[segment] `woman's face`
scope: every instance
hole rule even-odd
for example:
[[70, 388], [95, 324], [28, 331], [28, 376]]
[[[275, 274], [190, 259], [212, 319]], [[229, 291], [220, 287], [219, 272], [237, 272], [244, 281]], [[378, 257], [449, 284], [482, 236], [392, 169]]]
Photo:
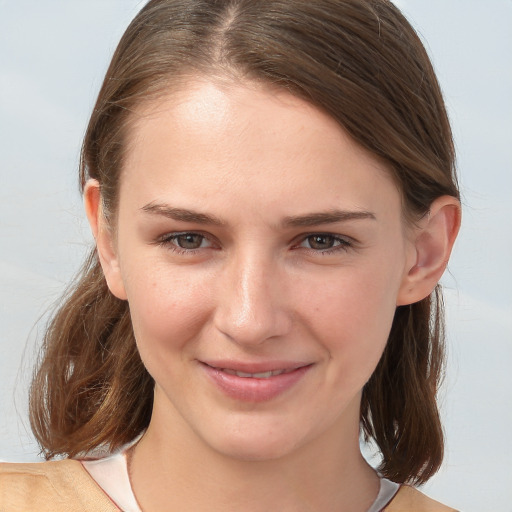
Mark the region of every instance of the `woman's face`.
[[134, 330], [142, 359], [156, 383], [154, 422], [160, 422], [161, 430], [199, 440], [216, 451], [243, 459], [277, 458], [314, 442], [332, 440], [348, 434], [357, 442], [361, 390], [374, 370], [383, 352], [407, 270], [414, 264], [415, 251], [402, 221], [400, 194], [383, 165], [355, 144], [330, 117], [294, 96], [252, 84], [214, 83], [199, 79], [180, 92], [147, 106], [132, 125], [121, 185], [114, 252], [120, 271], [108, 280], [113, 292], [129, 301]]

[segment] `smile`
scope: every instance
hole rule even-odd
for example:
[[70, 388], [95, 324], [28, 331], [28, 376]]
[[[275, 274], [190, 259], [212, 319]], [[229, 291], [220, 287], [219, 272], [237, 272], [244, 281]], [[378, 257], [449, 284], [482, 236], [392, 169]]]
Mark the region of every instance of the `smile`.
[[285, 373], [289, 373], [295, 370], [295, 368], [291, 369], [274, 370], [263, 372], [251, 373], [239, 371], [227, 368], [218, 368], [222, 371], [231, 375], [235, 375], [242, 378], [248, 378], [267, 379], [274, 376], [280, 375]]
[[305, 377], [314, 365], [292, 363], [251, 365], [230, 363], [231, 364], [207, 363], [203, 362], [201, 366], [213, 387], [222, 393], [221, 394], [237, 401], [258, 403], [272, 400], [296, 387]]

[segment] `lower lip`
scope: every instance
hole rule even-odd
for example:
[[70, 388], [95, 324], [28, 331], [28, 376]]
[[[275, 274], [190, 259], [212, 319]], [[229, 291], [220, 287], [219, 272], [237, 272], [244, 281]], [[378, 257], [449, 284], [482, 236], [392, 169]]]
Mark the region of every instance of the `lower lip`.
[[229, 374], [219, 369], [203, 364], [206, 374], [223, 393], [233, 399], [248, 402], [263, 402], [272, 400], [291, 388], [303, 378], [313, 365], [310, 365], [298, 368], [290, 372], [265, 378], [240, 377], [236, 375]]

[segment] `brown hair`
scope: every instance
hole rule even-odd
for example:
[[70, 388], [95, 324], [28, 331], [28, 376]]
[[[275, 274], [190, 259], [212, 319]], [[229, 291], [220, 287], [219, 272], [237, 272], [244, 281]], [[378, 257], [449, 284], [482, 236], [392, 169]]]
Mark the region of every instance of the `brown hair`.
[[[126, 135], [134, 107], [163, 91], [172, 92], [172, 84], [186, 75], [228, 75], [247, 78], [283, 88], [326, 111], [363, 147], [387, 163], [402, 193], [405, 215], [415, 219], [426, 213], [434, 199], [446, 194], [458, 197], [452, 136], [439, 85], [426, 52], [413, 28], [391, 2], [384, 0], [150, 0], [131, 23], [118, 46], [100, 92], [84, 140], [80, 170], [81, 186], [90, 177], [99, 180], [103, 204], [111, 220], [115, 213]], [[113, 449], [129, 441], [146, 428], [151, 417], [154, 383], [142, 364], [135, 345], [128, 304], [110, 295], [94, 249], [47, 330], [42, 361], [33, 381], [30, 406], [32, 428], [47, 458], [62, 454], [73, 456], [104, 444]], [[438, 288], [431, 296], [413, 305], [397, 307], [387, 346], [378, 367], [364, 388], [361, 409], [361, 427], [366, 438], [375, 440], [383, 456], [379, 471], [396, 482], [425, 482], [440, 466], [443, 454], [443, 436], [436, 401], [443, 363], [442, 303]]]

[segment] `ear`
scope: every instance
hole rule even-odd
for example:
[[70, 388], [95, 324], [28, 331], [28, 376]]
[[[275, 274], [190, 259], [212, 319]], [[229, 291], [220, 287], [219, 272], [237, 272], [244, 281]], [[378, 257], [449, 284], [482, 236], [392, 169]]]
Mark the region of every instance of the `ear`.
[[89, 179], [86, 184], [84, 190], [84, 204], [87, 217], [94, 237], [101, 266], [107, 282], [108, 287], [113, 295], [122, 300], [127, 300], [121, 273], [116, 249], [111, 230], [106, 221], [102, 208], [100, 188], [99, 182], [93, 179]]
[[439, 281], [445, 270], [460, 226], [461, 210], [459, 201], [453, 196], [441, 196], [434, 201], [425, 217], [420, 221], [419, 226], [414, 228], [412, 241], [413, 247], [413, 256], [407, 267], [397, 298], [397, 305], [405, 305], [420, 301], [431, 293]]

